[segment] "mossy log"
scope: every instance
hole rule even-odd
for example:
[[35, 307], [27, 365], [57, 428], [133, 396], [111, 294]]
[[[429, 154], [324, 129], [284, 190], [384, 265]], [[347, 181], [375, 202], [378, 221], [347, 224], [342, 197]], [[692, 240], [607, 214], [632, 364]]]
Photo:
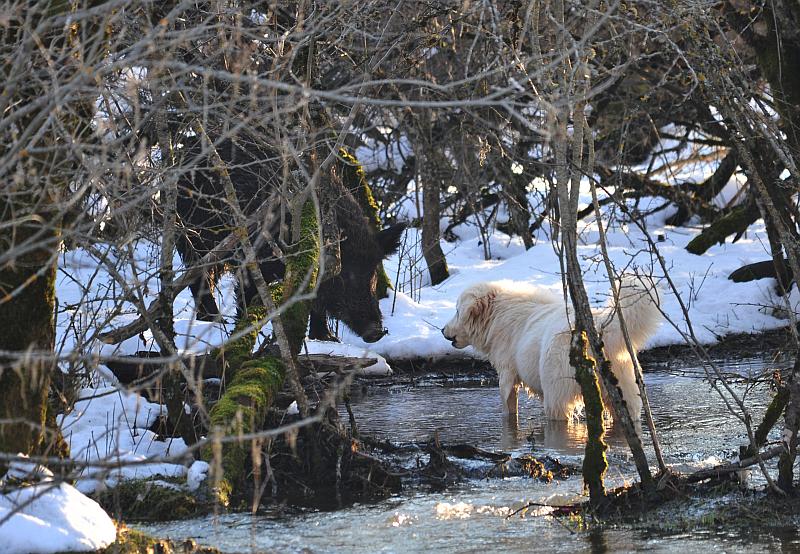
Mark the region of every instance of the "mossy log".
[[753, 204], [736, 207], [730, 212], [713, 223], [705, 229], [686, 246], [686, 250], [692, 254], [701, 255], [716, 244], [723, 244], [728, 236], [735, 234], [742, 234], [753, 223], [760, 217], [759, 209]]
[[[766, 442], [768, 435], [783, 413], [789, 400], [789, 391], [786, 387], [781, 387], [771, 401], [765, 413], [761, 422], [757, 428], [754, 435], [756, 446], [760, 449]], [[755, 450], [752, 444], [744, 447], [740, 448], [740, 459], [748, 458], [755, 455]]]
[[[346, 162], [342, 166], [342, 176], [343, 184], [352, 192], [368, 219], [375, 232], [380, 231], [382, 223], [379, 214], [379, 209], [367, 179], [363, 167], [354, 155], [350, 154], [345, 148], [339, 150], [340, 157]], [[378, 299], [387, 298], [389, 290], [393, 289], [392, 284], [381, 262], [378, 266], [376, 292]]]
[[[299, 229], [297, 240], [287, 254], [286, 270], [283, 282], [279, 285], [273, 285], [271, 293], [276, 306], [280, 306], [284, 300], [295, 294], [305, 294], [313, 291], [318, 277], [320, 245], [318, 240], [319, 226], [315, 205], [309, 200], [304, 203], [301, 212]], [[292, 356], [296, 357], [299, 353], [306, 336], [311, 307], [310, 300], [295, 301], [280, 316], [287, 336]]]
[[577, 381], [581, 389], [584, 401], [588, 435], [582, 469], [584, 482], [589, 489], [591, 502], [598, 503], [605, 498], [604, 478], [608, 465], [606, 455], [607, 445], [604, 440], [603, 413], [604, 407], [596, 371], [596, 361], [590, 356], [588, 339], [585, 332], [580, 332], [576, 330], [573, 334], [570, 350], [570, 362], [575, 371]]
[[[258, 333], [257, 322], [263, 319], [263, 309], [249, 308], [247, 317], [237, 323], [234, 333], [242, 335], [219, 350], [219, 358], [225, 366], [228, 382], [224, 394], [211, 409], [209, 416], [211, 426], [215, 433], [221, 433], [225, 436], [249, 434], [260, 429], [273, 399], [283, 386], [285, 374], [282, 361], [273, 357], [251, 360]], [[236, 442], [212, 443], [204, 447], [201, 457], [211, 463], [216, 472], [213, 481], [213, 491], [217, 501], [227, 506], [245, 481], [247, 475], [250, 446], [245, 440]]]
[[[283, 385], [285, 374], [283, 363], [278, 358], [269, 357], [245, 362], [230, 382], [223, 395], [210, 411], [210, 422], [213, 428], [227, 436], [243, 435], [255, 432], [261, 429], [268, 409]], [[226, 507], [245, 483], [249, 468], [248, 462], [251, 449], [249, 440], [217, 444], [213, 443], [206, 446], [203, 451], [203, 458], [218, 468], [213, 483], [213, 491], [217, 501]]]

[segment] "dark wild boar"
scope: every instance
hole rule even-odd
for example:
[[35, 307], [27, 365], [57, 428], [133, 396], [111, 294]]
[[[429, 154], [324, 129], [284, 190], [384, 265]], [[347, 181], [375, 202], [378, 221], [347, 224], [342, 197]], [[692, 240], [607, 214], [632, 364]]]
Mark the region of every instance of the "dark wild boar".
[[[353, 194], [341, 180], [341, 172], [334, 169], [319, 183], [334, 200], [330, 206], [340, 242], [341, 268], [339, 274], [323, 276], [317, 297], [312, 304], [310, 338], [329, 340], [333, 338], [327, 324], [327, 315], [338, 318], [367, 342], [378, 341], [385, 333], [376, 293], [377, 271], [383, 259], [397, 250], [405, 224], [401, 224], [379, 231], [373, 229]], [[185, 229], [177, 244], [178, 250], [185, 263], [194, 264], [230, 233], [233, 223], [231, 207], [226, 203], [223, 185], [197, 140], [186, 138], [178, 155], [186, 170], [178, 185], [177, 211]], [[225, 162], [241, 208], [246, 215], [252, 214], [281, 186], [285, 174], [281, 162], [274, 153], [249, 141], [244, 137], [222, 140], [216, 150]], [[258, 298], [256, 287], [242, 264], [243, 252], [236, 250], [226, 264], [207, 268], [205, 277], [191, 285], [199, 319], [214, 319], [220, 314], [212, 293], [223, 270], [234, 270], [237, 276], [236, 296], [239, 309]], [[265, 234], [261, 229], [250, 237], [258, 255], [260, 271], [267, 282], [282, 279], [285, 268], [266, 240], [267, 236], [279, 241], [291, 221], [287, 209], [282, 218], [278, 213], [284, 207], [279, 200], [272, 210], [274, 222]]]

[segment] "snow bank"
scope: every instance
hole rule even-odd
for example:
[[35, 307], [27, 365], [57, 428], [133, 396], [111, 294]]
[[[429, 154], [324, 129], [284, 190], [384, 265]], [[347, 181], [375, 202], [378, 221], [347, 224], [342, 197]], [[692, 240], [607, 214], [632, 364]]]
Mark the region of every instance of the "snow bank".
[[22, 462], [9, 470], [8, 477], [17, 478], [33, 475], [40, 478], [40, 483], [23, 487], [0, 495], [0, 547], [3, 553], [11, 554], [35, 552], [43, 554], [48, 553], [77, 551], [82, 552], [104, 548], [116, 540], [116, 528], [114, 522], [99, 505], [68, 484], [54, 482], [50, 470]]
[[[156, 476], [171, 477], [182, 477], [186, 475], [186, 467], [180, 464], [159, 462], [164, 456], [177, 456], [185, 452], [187, 448], [182, 438], [174, 438], [167, 441], [158, 441], [155, 434], [148, 429], [165, 408], [158, 404], [148, 402], [139, 396], [110, 387], [84, 388], [72, 411], [68, 415], [58, 415], [58, 421], [65, 439], [70, 444], [71, 458], [86, 463], [108, 461], [122, 464], [120, 468], [86, 467], [77, 483], [78, 489], [89, 494], [104, 485], [113, 485], [121, 479], [142, 479]], [[124, 462], [137, 462], [126, 466]], [[142, 463], [152, 459], [153, 463]]]

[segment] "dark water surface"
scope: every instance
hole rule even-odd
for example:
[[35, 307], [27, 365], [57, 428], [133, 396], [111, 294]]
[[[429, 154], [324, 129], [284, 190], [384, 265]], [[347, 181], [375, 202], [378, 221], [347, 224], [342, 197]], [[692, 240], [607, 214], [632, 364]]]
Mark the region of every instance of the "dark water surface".
[[[292, 517], [238, 514], [137, 526], [152, 535], [177, 539], [190, 538], [228, 552], [568, 552], [753, 552], [798, 551], [800, 543], [795, 529], [779, 535], [701, 530], [669, 535], [626, 529], [584, 531], [546, 516], [548, 509], [507, 517], [530, 502], [554, 505], [575, 501], [582, 493], [582, 480], [578, 477], [548, 484], [521, 478], [469, 482], [457, 490], [441, 493], [408, 492], [374, 505], [357, 505], [334, 512], [304, 512]], [[435, 383], [374, 389], [365, 394], [353, 394], [352, 405], [361, 432], [398, 442], [426, 441], [437, 431], [442, 443], [470, 443], [486, 449], [555, 456], [565, 462], [580, 464], [586, 427], [581, 423], [545, 422], [538, 399], [521, 396], [518, 424], [507, 423], [501, 414], [497, 386], [474, 386], [458, 382], [445, 386]], [[682, 469], [692, 469], [735, 457], [738, 446], [747, 442], [744, 428], [698, 369], [674, 367], [669, 370], [647, 373], [646, 382], [667, 463]], [[607, 478], [610, 487], [634, 480], [635, 472], [619, 432], [611, 428], [608, 439], [610, 467]], [[753, 420], [758, 422], [771, 396], [767, 384], [747, 385], [740, 379], [731, 387], [752, 411]], [[771, 367], [756, 359], [722, 365], [722, 371], [740, 375], [756, 375]], [[761, 478], [754, 472], [751, 481], [757, 487]], [[647, 446], [654, 466], [652, 447]]]

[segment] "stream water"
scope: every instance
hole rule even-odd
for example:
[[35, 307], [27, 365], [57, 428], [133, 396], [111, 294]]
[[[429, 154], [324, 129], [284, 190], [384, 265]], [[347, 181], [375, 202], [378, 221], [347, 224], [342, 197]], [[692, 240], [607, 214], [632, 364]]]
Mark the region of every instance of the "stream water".
[[[299, 510], [295, 513], [232, 514], [136, 526], [154, 536], [178, 539], [191, 538], [226, 552], [467, 552], [541, 551], [554, 552], [617, 552], [647, 550], [653, 552], [763, 552], [800, 550], [800, 537], [794, 528], [784, 532], [683, 530], [670, 533], [621, 528], [585, 531], [546, 515], [550, 508], [534, 508], [510, 515], [530, 502], [552, 505], [571, 502], [583, 492], [580, 475], [547, 484], [524, 478], [475, 480], [443, 493], [409, 491], [379, 503], [352, 506], [336, 511]], [[521, 396], [518, 424], [504, 424], [496, 386], [480, 386], [457, 380], [447, 383], [422, 381], [412, 386], [369, 388], [367, 393], [354, 394], [352, 405], [361, 432], [402, 443], [427, 440], [437, 431], [443, 443], [471, 443], [485, 449], [553, 456], [565, 463], [581, 464], [585, 425], [545, 422], [538, 399]], [[667, 463], [687, 470], [735, 457], [738, 445], [747, 443], [744, 427], [727, 409], [724, 402], [698, 369], [675, 367], [648, 372], [645, 379]], [[608, 433], [610, 467], [606, 481], [611, 487], [634, 479], [635, 471], [620, 433], [613, 429]], [[732, 386], [752, 410], [754, 422], [759, 420], [771, 395], [765, 382], [749, 386], [740, 380]], [[741, 375], [758, 374], [771, 367], [759, 360], [746, 360], [722, 364], [723, 371]], [[753, 471], [752, 483], [759, 486], [759, 475]], [[655, 464], [652, 448], [647, 452]]]

